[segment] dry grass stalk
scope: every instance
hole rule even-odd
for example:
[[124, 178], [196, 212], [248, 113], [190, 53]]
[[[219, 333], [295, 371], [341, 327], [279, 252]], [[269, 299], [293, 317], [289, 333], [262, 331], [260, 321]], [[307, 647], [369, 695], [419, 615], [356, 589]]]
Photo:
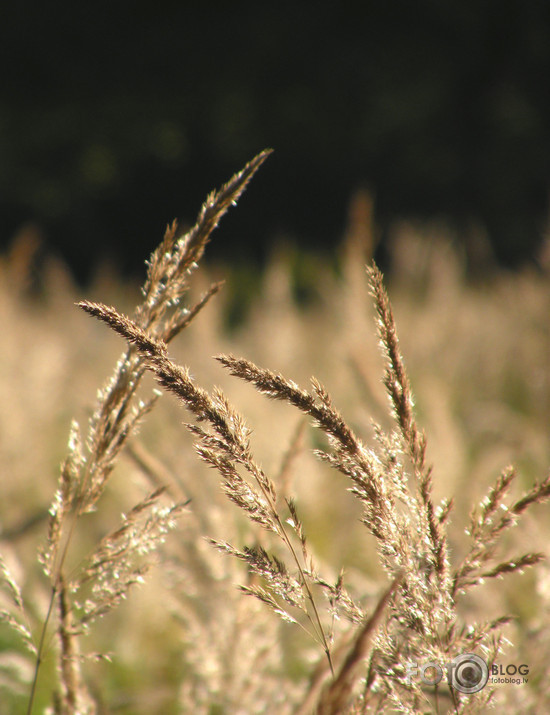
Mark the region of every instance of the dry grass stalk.
[[399, 587], [402, 577], [398, 576], [380, 599], [372, 614], [361, 627], [358, 632], [339, 672], [319, 699], [316, 710], [319, 715], [336, 715], [345, 711], [352, 695], [352, 691], [358, 678], [358, 670], [369, 654], [374, 635], [381, 622], [387, 607], [393, 594]]
[[36, 655], [36, 648], [27, 619], [23, 597], [20, 588], [0, 553], [0, 586], [2, 593], [6, 595], [8, 599], [10, 608], [0, 609], [0, 623], [5, 623], [18, 633], [26, 647], [32, 654]]
[[[268, 605], [287, 621], [297, 623], [287, 606], [299, 609], [309, 621], [314, 636], [322, 646], [332, 669], [329, 639], [320, 618], [312, 590], [311, 559], [308, 555], [301, 525], [294, 507], [289, 506], [292, 519], [286, 521], [278, 508], [277, 490], [274, 483], [254, 460], [249, 441], [250, 432], [243, 419], [231, 406], [219, 389], [212, 396], [194, 384], [187, 369], [175, 365], [168, 357], [166, 343], [151, 337], [134, 322], [114, 309], [100, 304], [84, 301], [79, 304], [85, 311], [104, 322], [139, 350], [149, 368], [155, 375], [160, 385], [177, 396], [198, 421], [207, 423], [213, 431], [205, 431], [197, 425], [187, 425], [197, 439], [197, 452], [204, 461], [219, 472], [223, 479], [222, 486], [228, 498], [245, 512], [249, 519], [279, 537], [288, 551], [297, 570], [297, 577], [292, 576], [282, 561], [270, 555], [262, 548], [239, 550], [224, 542], [214, 542], [217, 547], [232, 554], [245, 562], [249, 569], [268, 584], [269, 590], [257, 585], [242, 587], [245, 593], [253, 595]], [[302, 559], [294, 545], [285, 522], [297, 536], [302, 554]], [[255, 487], [243, 477], [238, 468], [244, 469], [254, 481]]]
[[66, 585], [62, 582], [64, 577], [60, 576], [57, 601], [58, 613], [58, 635], [60, 643], [60, 657], [58, 662], [59, 672], [60, 691], [56, 705], [56, 711], [62, 715], [69, 715], [76, 712], [86, 714], [95, 712], [96, 708], [86, 689], [79, 666], [80, 658], [78, 638], [74, 637], [79, 631], [75, 627], [71, 604]]
[[[550, 477], [535, 486], [522, 498], [509, 507], [505, 506], [504, 499], [517, 475], [516, 469], [509, 467], [504, 471], [481, 504], [480, 515], [474, 510], [471, 515], [468, 532], [472, 540], [470, 550], [454, 573], [453, 582], [453, 597], [466, 588], [483, 583], [483, 579], [499, 577], [504, 574], [522, 570], [526, 567], [537, 564], [545, 558], [542, 553], [528, 553], [490, 568], [486, 567], [494, 558], [497, 544], [504, 532], [516, 525], [518, 518], [531, 505], [545, 501], [550, 497]], [[498, 511], [504, 511], [502, 515], [498, 516]]]
[[[180, 507], [162, 508], [158, 502], [164, 490], [160, 489], [133, 509], [117, 531], [102, 542], [87, 564], [69, 579], [66, 561], [75, 530], [82, 515], [94, 511], [120, 451], [154, 405], [157, 395], [146, 401], [136, 400], [136, 392], [144, 372], [144, 359], [139, 350], [130, 347], [121, 357], [109, 382], [98, 394], [97, 405], [90, 422], [85, 445], [81, 439], [79, 425], [73, 421], [69, 442], [68, 454], [62, 465], [58, 489], [51, 507], [47, 542], [41, 554], [43, 568], [51, 583], [51, 599], [38, 648], [35, 673], [28, 708], [31, 712], [49, 622], [57, 601], [59, 618], [61, 708], [63, 712], [81, 712], [80, 703], [88, 700], [83, 680], [77, 673], [80, 662], [74, 655], [77, 638], [92, 621], [117, 605], [133, 584], [141, 580], [147, 565], [135, 565], [136, 554], [147, 559], [173, 525]], [[267, 151], [261, 153], [219, 191], [210, 194], [200, 211], [196, 224], [186, 235], [179, 235], [176, 222], [167, 228], [163, 241], [151, 256], [143, 292], [143, 302], [136, 308], [135, 321], [154, 336], [167, 343], [189, 324], [219, 289], [220, 284], [214, 284], [190, 310], [181, 303], [189, 289], [189, 278], [203, 254], [212, 232], [227, 209], [238, 200], [250, 179], [268, 155]], [[74, 597], [90, 583], [92, 592], [78, 617], [72, 612], [79, 609]], [[90, 703], [86, 713], [94, 710]]]
[[[350, 428], [335, 407], [325, 388], [316, 380], [312, 380], [313, 393], [309, 393], [282, 376], [254, 365], [249, 361], [228, 356], [217, 358], [232, 374], [253, 384], [262, 393], [273, 399], [286, 401], [314, 419], [314, 423], [328, 436], [329, 451], [318, 450], [318, 456], [351, 479], [353, 492], [364, 504], [364, 522], [378, 541], [382, 563], [393, 580], [404, 574], [399, 596], [401, 603], [395, 610], [404, 628], [414, 628], [423, 639], [431, 634], [437, 640], [437, 630], [452, 621], [453, 610], [449, 592], [449, 572], [443, 528], [450, 506], [446, 505], [440, 517], [436, 518], [431, 496], [431, 470], [425, 466], [425, 438], [418, 428], [412, 410], [412, 396], [400, 353], [391, 307], [378, 270], [374, 268], [370, 270], [371, 285], [379, 317], [380, 338], [387, 357], [386, 385], [400, 433], [386, 436], [377, 428], [376, 433], [380, 454], [366, 447]], [[401, 455], [409, 454], [418, 485], [417, 497], [409, 492]], [[419, 617], [424, 612], [426, 620]]]
[[[426, 439], [414, 416], [412, 393], [401, 355], [391, 306], [378, 269], [374, 265], [368, 272], [378, 318], [379, 336], [386, 359], [385, 383], [397, 429], [388, 435], [375, 425], [375, 448], [367, 447], [346, 422], [319, 381], [313, 378], [311, 393], [281, 375], [257, 366], [248, 360], [225, 354], [216, 358], [233, 375], [254, 385], [263, 395], [288, 403], [309, 417], [328, 439], [328, 449], [316, 451], [319, 458], [351, 479], [351, 491], [363, 504], [363, 522], [377, 541], [380, 560], [393, 584], [369, 618], [344, 588], [341, 576], [335, 586], [324, 580], [315, 569], [294, 500], [285, 500], [291, 518], [283, 518], [274, 483], [252, 458], [247, 425], [218, 389], [211, 395], [193, 383], [187, 370], [170, 361], [165, 343], [113, 308], [84, 301], [80, 307], [110, 326], [141, 353], [145, 366], [152, 371], [163, 388], [175, 394], [200, 422], [206, 422], [210, 429], [188, 425], [196, 437], [199, 456], [221, 474], [224, 492], [249, 518], [280, 539], [293, 559], [294, 575], [283, 561], [260, 546], [238, 548], [222, 540], [212, 541], [216, 547], [244, 562], [261, 581], [240, 587], [246, 593], [255, 596], [288, 622], [302, 625], [295, 612], [307, 615], [315, 637], [322, 646], [334, 675], [334, 649], [330, 646], [332, 634], [324, 625], [313, 594], [314, 585], [323, 588], [332, 610], [359, 625], [352, 645], [331, 685], [321, 692], [322, 672], [314, 680], [307, 703], [318, 693], [318, 712], [338, 712], [349, 698], [360, 676], [359, 663], [368, 659], [363, 691], [355, 698], [353, 708], [392, 707], [405, 711], [417, 708], [427, 697], [419, 683], [405, 681], [407, 662], [449, 662], [456, 653], [481, 649], [490, 664], [502, 647], [499, 632], [506, 618], [459, 628], [457, 623], [456, 602], [457, 592], [474, 584], [473, 573], [486, 569], [476, 578], [500, 576], [539, 562], [540, 554], [525, 554], [514, 560], [493, 564], [493, 544], [527, 507], [549, 498], [548, 479], [510, 507], [510, 513], [493, 523], [492, 515], [499, 509], [514, 475], [506, 472], [489, 495], [480, 517], [472, 516], [473, 546], [462, 565], [452, 573], [447, 546], [448, 518], [452, 508], [451, 499], [435, 506], [432, 496], [432, 468], [426, 464]], [[456, 712], [466, 712], [468, 707], [460, 693], [450, 690]], [[479, 707], [487, 706], [492, 695], [488, 690], [479, 697]], [[390, 613], [386, 626], [375, 629], [385, 609]], [[252, 478], [252, 483], [242, 475], [241, 469]], [[301, 555], [290, 537], [292, 533]]]

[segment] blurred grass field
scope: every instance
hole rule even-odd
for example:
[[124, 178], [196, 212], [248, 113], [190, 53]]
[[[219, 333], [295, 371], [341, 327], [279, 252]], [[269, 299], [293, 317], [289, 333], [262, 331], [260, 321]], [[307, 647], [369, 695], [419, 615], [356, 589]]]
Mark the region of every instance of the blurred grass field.
[[[362, 235], [351, 230], [334, 256], [304, 253], [290, 243], [280, 242], [264, 269], [206, 264], [194, 276], [193, 290], [197, 298], [212, 280], [225, 279], [225, 287], [169, 349], [174, 361], [188, 366], [195, 380], [208, 389], [219, 384], [253, 429], [252, 442], [258, 460], [270, 475], [282, 474], [282, 491], [296, 496], [313, 551], [332, 578], [344, 567], [348, 579], [367, 594], [376, 593], [384, 582], [371, 538], [359, 522], [360, 511], [342, 478], [312, 457], [317, 434], [284, 404], [270, 402], [224, 372], [211, 357], [223, 352], [242, 356], [305, 385], [314, 374], [326, 387], [349, 424], [368, 441], [372, 438], [371, 420], [389, 426], [388, 404], [381, 382], [383, 368], [364, 268], [370, 252], [368, 226]], [[467, 280], [463, 258], [446, 232], [396, 225], [390, 246], [393, 268], [388, 284], [403, 353], [415, 395], [418, 418], [428, 437], [428, 461], [434, 464], [434, 499], [453, 496], [451, 556], [458, 558], [464, 553], [467, 516], [507, 464], [517, 465], [523, 489], [547, 475], [550, 462], [550, 282], [547, 272], [526, 268], [514, 273], [494, 269], [481, 280]], [[212, 692], [251, 686], [231, 647], [235, 619], [256, 612], [259, 644], [275, 638], [283, 652], [282, 667], [298, 690], [312, 646], [233, 588], [243, 577], [237, 566], [211, 549], [201, 536], [250, 541], [255, 536], [237, 509], [222, 496], [216, 475], [197, 459], [183, 424], [189, 418], [171, 397], [164, 395], [138, 434], [138, 450], [159, 461], [177, 491], [193, 501], [166, 546], [165, 561], [121, 607], [103, 619], [87, 638], [90, 652], [112, 652], [112, 663], [90, 663], [86, 670], [102, 712], [132, 713], [179, 712], [230, 712], [212, 702]], [[3, 334], [0, 356], [0, 547], [39, 623], [49, 595], [35, 555], [46, 531], [46, 513], [54, 492], [73, 417], [85, 424], [97, 394], [121, 352], [121, 342], [103, 326], [87, 318], [73, 303], [82, 298], [100, 300], [130, 314], [138, 298], [138, 287], [106, 266], [87, 289], [77, 288], [64, 264], [49, 257], [41, 267], [39, 284], [33, 284], [31, 248], [22, 240], [0, 264], [0, 322]], [[506, 693], [507, 703], [520, 702], [527, 713], [548, 704], [550, 569], [545, 563], [525, 573], [478, 587], [462, 606], [469, 618], [494, 618], [505, 612], [516, 617], [507, 629], [509, 662], [530, 664], [529, 683]], [[152, 485], [131, 455], [122, 458], [78, 548], [84, 554]], [[549, 551], [548, 505], [534, 507], [509, 539], [509, 552]], [[1, 681], [0, 714], [23, 712], [31, 665], [22, 659], [18, 676], [11, 669]], [[15, 639], [0, 628], [0, 657], [13, 669]], [[43, 676], [37, 706], [48, 703], [52, 684]], [[298, 453], [289, 470], [281, 469], [291, 444]], [[147, 395], [155, 385], [147, 377], [141, 392]]]

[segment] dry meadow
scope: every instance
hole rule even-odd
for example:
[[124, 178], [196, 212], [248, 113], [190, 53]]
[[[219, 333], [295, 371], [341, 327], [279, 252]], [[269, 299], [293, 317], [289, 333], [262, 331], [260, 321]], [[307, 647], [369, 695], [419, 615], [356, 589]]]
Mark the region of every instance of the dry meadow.
[[[210, 233], [266, 156], [262, 155], [205, 203], [194, 228], [183, 237], [172, 225], [150, 260], [143, 290], [105, 265], [87, 289], [76, 287], [63, 263], [48, 257], [35, 274], [32, 242], [21, 236], [0, 264], [0, 322], [3, 333], [0, 378], [0, 612], [0, 714], [33, 712], [86, 713], [262, 713], [487, 712], [545, 712], [549, 708], [550, 590], [548, 507], [550, 450], [550, 283], [545, 269], [491, 270], [480, 280], [467, 280], [463, 257], [445, 226], [394, 225], [390, 239], [393, 270], [386, 282], [371, 262], [375, 238], [369, 197], [359, 191], [353, 199], [339, 250], [333, 255], [311, 254], [280, 240], [262, 271], [208, 262]], [[471, 696], [448, 686], [445, 677], [437, 687], [406, 676], [409, 663], [445, 663], [471, 651], [515, 681], [520, 664], [528, 667], [527, 682], [492, 682]], [[232, 210], [246, 211], [246, 194]]]

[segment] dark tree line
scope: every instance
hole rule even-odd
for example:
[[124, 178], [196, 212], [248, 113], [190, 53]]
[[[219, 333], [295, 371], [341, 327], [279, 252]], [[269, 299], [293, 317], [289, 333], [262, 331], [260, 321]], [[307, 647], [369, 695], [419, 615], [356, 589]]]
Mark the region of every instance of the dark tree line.
[[267, 241], [280, 231], [308, 244], [327, 246], [339, 239], [350, 194], [358, 185], [369, 186], [375, 195], [378, 220], [382, 226], [399, 217], [445, 217], [461, 229], [475, 222], [486, 228], [498, 260], [513, 266], [535, 255], [547, 217], [550, 156], [550, 4], [544, 0], [417, 0], [355, 4], [343, 2], [245, 4], [135, 3], [18, 3], [1, 11], [0, 28], [3, 79], [0, 85], [0, 239], [5, 244], [22, 223], [33, 220], [83, 277], [97, 255], [113, 255], [124, 268], [133, 269], [156, 242], [166, 223], [175, 216], [191, 222], [204, 196], [265, 146], [276, 151], [251, 187], [245, 204], [225, 221], [224, 234], [212, 247], [226, 255], [260, 257]]

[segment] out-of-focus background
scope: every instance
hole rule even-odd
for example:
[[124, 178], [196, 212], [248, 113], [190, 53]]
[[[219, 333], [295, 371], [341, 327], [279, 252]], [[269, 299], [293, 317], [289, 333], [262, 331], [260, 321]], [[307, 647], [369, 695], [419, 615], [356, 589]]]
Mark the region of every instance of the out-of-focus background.
[[474, 268], [484, 270], [489, 260], [511, 266], [538, 259], [547, 218], [550, 156], [550, 6], [542, 0], [375, 2], [226, 3], [144, 2], [77, 4], [62, 0], [52, 5], [13, 2], [0, 11], [2, 79], [0, 86], [0, 242], [4, 247], [23, 226], [32, 225], [45, 247], [62, 255], [82, 280], [106, 257], [126, 272], [140, 272], [142, 256], [148, 254], [166, 222], [176, 217], [191, 223], [202, 197], [260, 150], [272, 146], [276, 151], [251, 189], [247, 209], [228, 218], [225, 236], [212, 250], [229, 258], [258, 262], [275, 239], [283, 234], [303, 246], [333, 249], [339, 240], [349, 196], [362, 186], [374, 196], [383, 254], [392, 223], [400, 218], [448, 221]]
[[[311, 374], [323, 382], [346, 420], [368, 445], [373, 446], [372, 419], [390, 431], [392, 424], [381, 382], [383, 368], [363, 266], [369, 243], [368, 222], [352, 223], [333, 263], [281, 246], [254, 281], [225, 266], [200, 267], [193, 277], [192, 302], [213, 279], [226, 278], [225, 288], [170, 347], [170, 353], [208, 391], [218, 384], [251, 426], [253, 452], [282, 494], [295, 497], [320, 572], [333, 582], [344, 568], [347, 587], [363, 602], [372, 603], [387, 584], [372, 539], [360, 521], [361, 511], [346, 479], [314, 458], [312, 450], [324, 443], [320, 434], [291, 408], [258, 395], [252, 387], [228, 376], [212, 356], [224, 352], [246, 357], [308, 387]], [[81, 645], [87, 652], [112, 653], [112, 663], [85, 663], [86, 678], [103, 711], [128, 714], [199, 712], [257, 712], [258, 704], [268, 703], [272, 712], [293, 712], [303, 697], [312, 667], [323, 655], [306, 636], [236, 589], [248, 577], [229, 556], [216, 553], [204, 537], [228, 540], [239, 546], [265, 541], [222, 494], [219, 477], [198, 460], [184, 424], [190, 418], [171, 396], [164, 395], [131, 444], [193, 500], [169, 543], [168, 557], [120, 607], [94, 626]], [[401, 346], [413, 387], [419, 423], [426, 432], [436, 500], [455, 499], [449, 527], [450, 561], [455, 569], [469, 549], [468, 520], [506, 465], [515, 464], [519, 471], [509, 504], [547, 475], [550, 462], [549, 286], [547, 275], [528, 266], [514, 273], [497, 273], [481, 284], [465, 280], [463, 262], [444, 231], [417, 233], [408, 223], [393, 234], [394, 265], [389, 285]], [[20, 248], [0, 263], [0, 321], [4, 338], [0, 357], [0, 551], [21, 586], [36, 634], [47, 608], [49, 588], [37, 564], [37, 551], [47, 536], [47, 510], [53, 497], [73, 417], [85, 431], [98, 387], [104, 384], [123, 348], [120, 338], [73, 306], [78, 297], [98, 298], [130, 314], [140, 297], [137, 286], [104, 269], [87, 288], [76, 286], [65, 265], [49, 258], [44, 267], [40, 296], [30, 293], [25, 252]], [[460, 600], [459, 625], [513, 615], [499, 663], [529, 666], [529, 684], [493, 686], [502, 711], [530, 708], [532, 713], [548, 710], [550, 574], [547, 563], [498, 581], [491, 578]], [[122, 454], [97, 511], [74, 537], [73, 560], [76, 564], [154, 486], [130, 452]], [[33, 664], [7, 627], [0, 628], [0, 653], [11, 669], [0, 681], [0, 714], [25, 713]], [[548, 503], [531, 509], [496, 552], [501, 562], [527, 552], [549, 552]], [[49, 649], [38, 695], [38, 707], [49, 704], [55, 665]], [[154, 385], [148, 377], [139, 393], [148, 398]], [[288, 469], [283, 469], [288, 451], [296, 453]], [[246, 196], [233, 211], [245, 211]], [[223, 223], [214, 240], [224, 236]]]

